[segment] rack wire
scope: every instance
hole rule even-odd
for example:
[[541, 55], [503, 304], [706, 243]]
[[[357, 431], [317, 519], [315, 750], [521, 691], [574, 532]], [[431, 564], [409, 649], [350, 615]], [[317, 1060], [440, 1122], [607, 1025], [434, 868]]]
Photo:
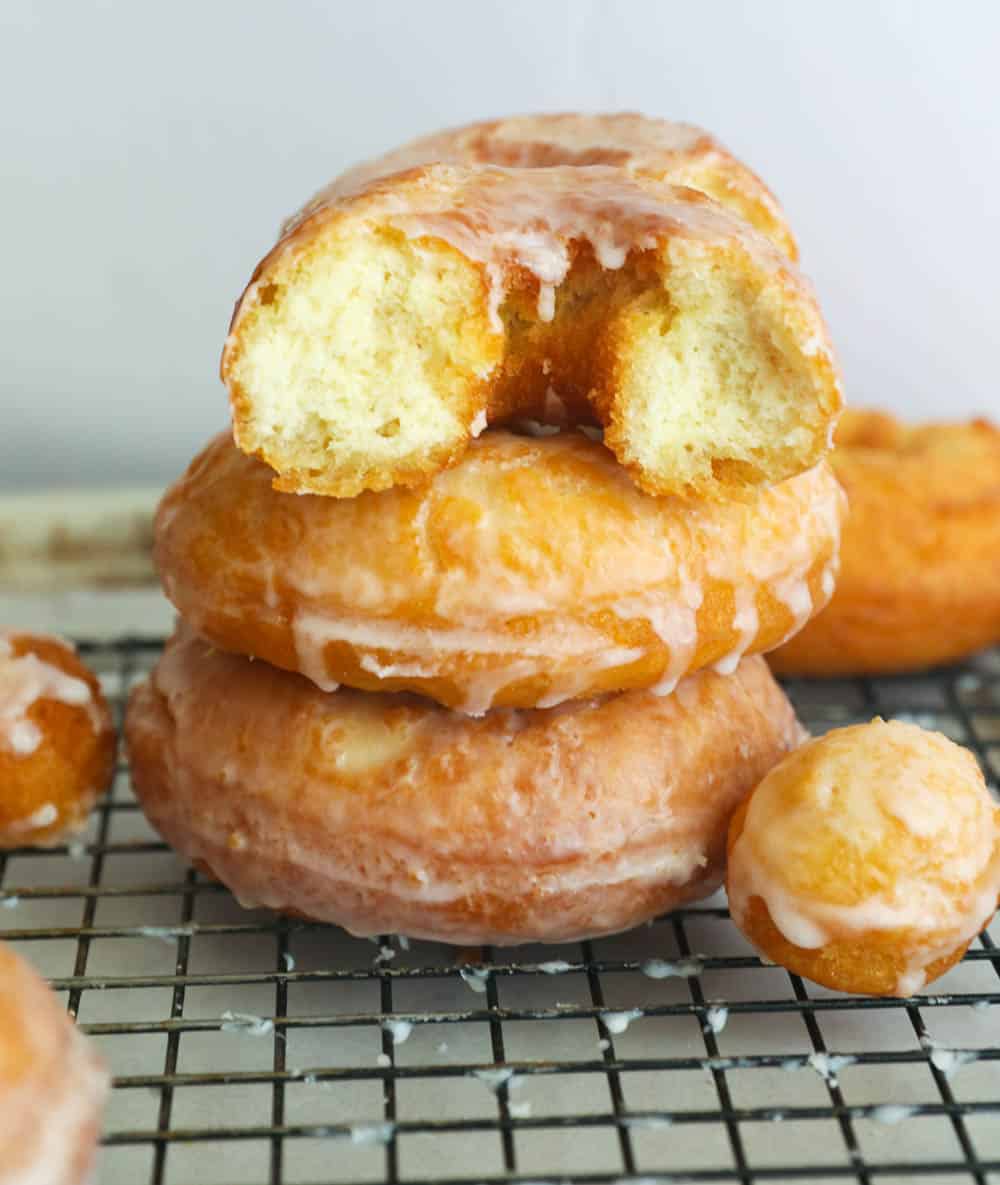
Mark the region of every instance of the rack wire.
[[[102, 1046], [115, 1074], [99, 1177], [101, 1185], [298, 1185], [365, 1181], [465, 1185], [497, 1179], [519, 1182], [862, 1182], [1000, 1182], [1000, 927], [980, 935], [961, 964], [913, 1001], [838, 996], [760, 960], [733, 927], [720, 896], [671, 914], [625, 936], [564, 946], [464, 950], [386, 936], [373, 945], [335, 929], [241, 910], [222, 888], [184, 866], [148, 827], [134, 799], [124, 761], [81, 846], [0, 854], [0, 931], [48, 976], [83, 1029]], [[917, 719], [972, 748], [994, 786], [1000, 776], [1000, 651], [928, 677], [787, 684], [802, 719], [814, 732], [880, 714]], [[129, 689], [156, 662], [158, 641], [125, 639], [79, 647], [98, 672], [120, 719]]]

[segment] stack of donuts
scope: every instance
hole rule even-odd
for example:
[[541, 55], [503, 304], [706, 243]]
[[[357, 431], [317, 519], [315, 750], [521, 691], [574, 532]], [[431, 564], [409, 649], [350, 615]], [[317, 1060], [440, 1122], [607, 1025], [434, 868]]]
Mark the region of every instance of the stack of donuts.
[[761, 655], [787, 640], [827, 603], [835, 584], [844, 496], [826, 460], [841, 400], [827, 331], [778, 204], [759, 179], [702, 130], [636, 115], [519, 117], [434, 135], [342, 175], [290, 219], [238, 302], [221, 363], [233, 410], [233, 432], [212, 440], [161, 502], [155, 528], [158, 571], [181, 620], [157, 667], [131, 698], [126, 728], [135, 786], [151, 822], [184, 856], [225, 883], [243, 903], [339, 923], [358, 935], [397, 932], [460, 944], [562, 941], [620, 931], [713, 890], [722, 882], [728, 823], [753, 788], [801, 739], [801, 729]]

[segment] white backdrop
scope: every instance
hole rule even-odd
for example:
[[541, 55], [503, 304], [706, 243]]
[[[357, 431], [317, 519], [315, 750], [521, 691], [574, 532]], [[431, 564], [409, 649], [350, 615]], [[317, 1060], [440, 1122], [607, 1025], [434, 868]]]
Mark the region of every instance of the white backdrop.
[[364, 4], [294, 0], [1, 0], [0, 5], [0, 197], [4, 243], [0, 307], [0, 489], [160, 481], [173, 476], [227, 413], [216, 365], [232, 303], [284, 215], [345, 164], [437, 126], [520, 110], [634, 108], [704, 124], [764, 175], [786, 206], [839, 347], [850, 399], [920, 415], [1000, 411], [994, 359], [1000, 326], [996, 285], [1000, 264], [1000, 2], [926, 0], [687, 0], [369, 0]]

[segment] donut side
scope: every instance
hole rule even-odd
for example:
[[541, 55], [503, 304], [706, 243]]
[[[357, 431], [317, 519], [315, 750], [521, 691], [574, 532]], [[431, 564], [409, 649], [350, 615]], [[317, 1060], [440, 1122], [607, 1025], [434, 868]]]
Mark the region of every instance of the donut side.
[[103, 1063], [87, 1040], [79, 1032], [42, 979], [8, 947], [0, 943], [0, 1185], [20, 1185], [27, 1182], [50, 1185], [84, 1185], [92, 1179], [101, 1114], [110, 1083]]
[[605, 167], [519, 170], [430, 165], [373, 182], [361, 192], [331, 197], [292, 226], [258, 268], [236, 308], [222, 360], [238, 446], [272, 466], [277, 489], [346, 497], [399, 484], [412, 485], [453, 462], [487, 426], [518, 418], [570, 420], [604, 426], [607, 443], [643, 488], [653, 493], [726, 499], [800, 472], [823, 458], [840, 405], [839, 376], [813, 291], [785, 255], [740, 219], [702, 194]]
[[54, 637], [0, 631], [0, 848], [54, 844], [82, 829], [97, 798], [106, 790], [113, 772], [116, 740], [109, 709], [98, 681], [67, 643]]
[[497, 711], [475, 721], [415, 698], [341, 691], [323, 694], [303, 678], [215, 651], [184, 630], [169, 645], [155, 673], [130, 699], [127, 727], [136, 792], [152, 824], [187, 858], [213, 871], [241, 901], [337, 923], [360, 935], [391, 931], [460, 944], [562, 941], [621, 930], [714, 889], [721, 877], [726, 824], [737, 804], [767, 770], [798, 741], [799, 729], [789, 704], [759, 659], [746, 660], [732, 676], [696, 675], [666, 700], [638, 692], [542, 712]]
[[292, 496], [272, 490], [268, 468], [244, 456], [223, 436], [213, 441], [166, 496], [156, 516], [155, 553], [165, 592], [185, 619], [213, 644], [305, 674], [322, 688], [341, 683], [374, 691], [414, 690], [450, 707], [476, 715], [496, 706], [542, 707], [599, 693], [650, 686], [665, 695], [687, 672], [714, 664], [730, 671], [743, 654], [761, 652], [779, 643], [824, 605], [834, 585], [843, 495], [825, 465], [759, 493], [750, 501], [696, 505], [642, 494], [603, 447], [575, 432], [536, 440], [497, 430], [476, 441], [459, 463], [415, 490], [393, 489], [348, 500]]
[[771, 656], [773, 668], [783, 674], [821, 677], [902, 672], [953, 662], [1000, 641], [1000, 430], [982, 419], [966, 423], [932, 423], [911, 427], [878, 412], [849, 411], [842, 422], [832, 460], [838, 477], [847, 492], [850, 510], [843, 532], [840, 575], [830, 604], [805, 629]]

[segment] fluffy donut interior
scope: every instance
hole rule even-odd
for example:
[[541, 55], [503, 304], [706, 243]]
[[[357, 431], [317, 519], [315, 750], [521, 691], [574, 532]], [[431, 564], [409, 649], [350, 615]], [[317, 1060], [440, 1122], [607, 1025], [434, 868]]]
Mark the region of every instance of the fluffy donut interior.
[[570, 273], [556, 291], [552, 317], [541, 316], [538, 281], [530, 273], [514, 274], [499, 310], [503, 334], [491, 328], [489, 286], [482, 267], [436, 239], [410, 240], [390, 228], [375, 227], [362, 234], [321, 233], [307, 248], [271, 266], [242, 316], [229, 373], [237, 414], [237, 440], [244, 450], [263, 457], [282, 475], [276, 486], [344, 495], [419, 480], [459, 454], [469, 434], [483, 428], [486, 405], [492, 424], [519, 414], [544, 419], [550, 387], [578, 417], [604, 423], [611, 448], [651, 492], [707, 493], [721, 485], [729, 490], [791, 475], [820, 459], [832, 401], [787, 319], [779, 286], [697, 243], [672, 242], [659, 249], [633, 252], [621, 269], [602, 269], [586, 244], [575, 245]]
[[451, 248], [430, 251], [390, 230], [377, 230], [366, 236], [328, 236], [279, 266], [260, 285], [257, 302], [244, 322], [231, 377], [249, 400], [237, 433], [242, 448], [264, 457], [282, 473], [298, 475], [289, 488], [322, 475], [335, 463], [342, 496], [391, 485], [384, 472], [413, 464], [415, 473], [445, 463], [473, 417], [470, 387], [495, 364], [496, 348], [488, 331], [483, 282], [475, 268]]
[[[785, 322], [774, 290], [753, 284], [744, 273], [716, 265], [707, 267], [702, 254], [674, 248], [664, 282], [668, 289], [635, 300], [619, 319], [615, 330], [620, 336], [610, 429], [613, 447], [620, 459], [647, 472], [668, 475], [670, 487], [702, 492], [712, 480], [737, 488], [775, 479], [802, 469], [801, 458], [822, 446], [824, 413], [812, 375], [791, 327]], [[667, 481], [652, 492], [668, 492]]]

